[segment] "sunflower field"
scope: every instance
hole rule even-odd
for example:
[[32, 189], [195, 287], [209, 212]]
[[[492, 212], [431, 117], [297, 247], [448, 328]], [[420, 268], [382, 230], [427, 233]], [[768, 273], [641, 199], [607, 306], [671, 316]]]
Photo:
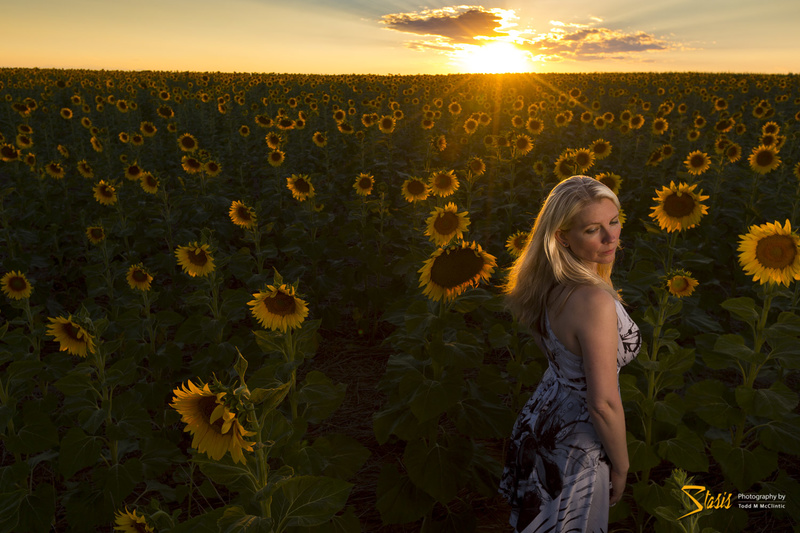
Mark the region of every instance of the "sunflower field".
[[[399, 76], [352, 76], [0, 69], [0, 439], [0, 531], [320, 532], [505, 531], [509, 510], [496, 492], [511, 426], [548, 364], [527, 329], [514, 321], [503, 305], [503, 284], [549, 189], [576, 173], [599, 179], [619, 195], [624, 226], [613, 279], [643, 336], [641, 355], [620, 373], [631, 467], [625, 497], [611, 512], [611, 531], [797, 531], [800, 512], [800, 315], [800, 76], [689, 73]], [[742, 494], [780, 495], [782, 504], [769, 509], [740, 506]], [[702, 488], [698, 513], [683, 486]]]

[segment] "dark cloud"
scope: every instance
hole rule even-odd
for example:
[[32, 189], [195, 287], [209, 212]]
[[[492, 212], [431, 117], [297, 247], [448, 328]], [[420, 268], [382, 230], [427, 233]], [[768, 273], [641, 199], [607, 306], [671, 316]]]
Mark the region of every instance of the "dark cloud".
[[479, 7], [468, 8], [449, 8], [433, 11], [427, 11], [420, 13], [405, 13], [385, 15], [383, 21], [387, 28], [408, 33], [444, 37], [456, 43], [468, 43], [475, 42], [477, 37], [498, 37], [506, 34], [497, 30], [502, 27], [503, 18], [498, 12]]

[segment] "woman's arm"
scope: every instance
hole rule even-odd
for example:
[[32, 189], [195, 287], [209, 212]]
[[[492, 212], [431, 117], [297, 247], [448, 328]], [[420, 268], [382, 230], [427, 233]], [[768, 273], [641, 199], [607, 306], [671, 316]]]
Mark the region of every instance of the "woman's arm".
[[611, 462], [611, 478], [613, 489], [610, 504], [614, 504], [621, 498], [629, 466], [626, 438], [624, 412], [618, 388], [617, 359], [618, 340], [617, 317], [614, 299], [608, 292], [596, 287], [584, 287], [575, 300], [575, 314], [576, 334], [581, 347], [585, 374], [587, 378], [587, 401], [590, 417], [597, 433]]

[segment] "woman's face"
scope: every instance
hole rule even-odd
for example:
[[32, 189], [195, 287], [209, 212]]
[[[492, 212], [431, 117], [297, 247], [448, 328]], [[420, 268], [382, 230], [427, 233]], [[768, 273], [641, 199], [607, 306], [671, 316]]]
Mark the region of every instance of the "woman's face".
[[607, 198], [603, 198], [586, 205], [576, 216], [570, 229], [565, 231], [559, 230], [555, 233], [560, 245], [567, 245], [574, 255], [586, 262], [592, 263], [609, 264], [613, 262], [621, 229], [619, 219], [619, 212], [614, 202]]

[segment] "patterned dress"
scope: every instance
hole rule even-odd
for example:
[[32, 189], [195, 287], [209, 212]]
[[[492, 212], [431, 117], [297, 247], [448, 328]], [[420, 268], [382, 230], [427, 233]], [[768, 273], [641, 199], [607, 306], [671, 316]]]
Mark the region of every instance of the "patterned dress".
[[[568, 351], [555, 336], [545, 315], [546, 336], [542, 339], [550, 363], [541, 382], [523, 409], [515, 424], [509, 445], [506, 465], [500, 485], [500, 492], [508, 498], [512, 507], [510, 523], [520, 533], [552, 532], [569, 532], [594, 533], [607, 531], [610, 493], [610, 463], [591, 421], [586, 400], [587, 387], [582, 358]], [[618, 300], [616, 306], [618, 330], [617, 371], [637, 356], [641, 342], [639, 330]]]

